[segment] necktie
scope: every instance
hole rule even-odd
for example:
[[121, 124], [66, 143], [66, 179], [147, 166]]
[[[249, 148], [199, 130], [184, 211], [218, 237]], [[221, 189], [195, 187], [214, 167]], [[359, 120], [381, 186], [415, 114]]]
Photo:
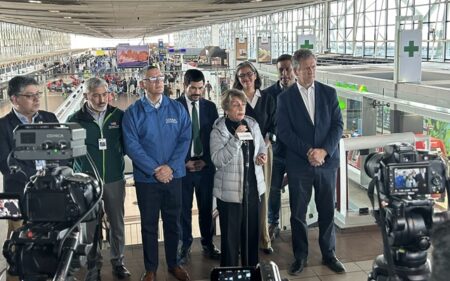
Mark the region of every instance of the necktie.
[[198, 113], [196, 107], [196, 102], [192, 102], [192, 143], [194, 150], [195, 157], [196, 156], [200, 156], [202, 153], [202, 145], [200, 137], [200, 133], [199, 120]]

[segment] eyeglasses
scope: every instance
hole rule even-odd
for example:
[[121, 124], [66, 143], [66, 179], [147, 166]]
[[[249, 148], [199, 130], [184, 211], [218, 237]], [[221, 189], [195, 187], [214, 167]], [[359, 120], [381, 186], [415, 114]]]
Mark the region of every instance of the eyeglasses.
[[24, 97], [29, 100], [35, 99], [39, 99], [42, 95], [42, 92], [38, 92], [34, 94], [19, 94], [16, 96], [20, 96]]
[[255, 73], [251, 71], [250, 72], [244, 73], [237, 75], [238, 78], [242, 78], [241, 79], [246, 77], [251, 78]]
[[149, 83], [153, 83], [162, 82], [166, 79], [165, 78], [164, 76], [159, 76], [157, 77], [152, 77], [141, 79], [144, 81], [148, 81]]

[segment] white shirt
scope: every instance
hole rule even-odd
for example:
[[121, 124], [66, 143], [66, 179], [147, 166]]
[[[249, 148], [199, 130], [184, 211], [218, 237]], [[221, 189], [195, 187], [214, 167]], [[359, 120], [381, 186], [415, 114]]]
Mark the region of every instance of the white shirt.
[[247, 100], [249, 104], [252, 108], [255, 108], [256, 105], [258, 100], [261, 96], [261, 94], [258, 88], [255, 92], [255, 93], [252, 100], [250, 101], [248, 97], [246, 95], [247, 99]]
[[162, 95], [160, 95], [159, 100], [155, 103], [152, 102], [148, 94], [147, 97], [147, 98], [151, 106], [152, 106], [156, 109], [158, 109], [161, 105], [162, 99]]
[[297, 85], [299, 89], [302, 98], [308, 112], [313, 124], [314, 124], [315, 108], [315, 94], [314, 83], [307, 89], [305, 88], [297, 82]]
[[[30, 123], [28, 118], [24, 115], [20, 113], [14, 108], [13, 109], [13, 110], [16, 115], [23, 125], [24, 124], [33, 124], [37, 123], [35, 121], [38, 116], [39, 116], [39, 112], [37, 112], [33, 115], [31, 123]], [[44, 169], [46, 165], [46, 161], [44, 160], [35, 160], [35, 166], [37, 171], [40, 171]]]
[[[189, 113], [192, 122], [192, 108], [193, 110], [192, 101], [186, 95], [185, 97]], [[199, 124], [199, 129], [200, 127], [200, 118], [199, 105], [199, 101], [195, 101], [195, 105], [196, 107]], [[191, 151], [190, 149], [191, 157], [192, 157], [196, 156], [194, 152], [194, 147], [195, 146], [191, 145]]]

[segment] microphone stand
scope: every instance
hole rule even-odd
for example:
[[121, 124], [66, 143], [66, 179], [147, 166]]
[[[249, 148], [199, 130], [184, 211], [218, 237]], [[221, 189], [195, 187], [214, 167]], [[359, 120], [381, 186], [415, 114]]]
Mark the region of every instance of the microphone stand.
[[248, 243], [249, 241], [248, 236], [249, 227], [248, 229], [248, 224], [249, 218], [248, 220], [249, 189], [249, 182], [250, 150], [250, 146], [248, 141], [243, 141], [243, 145], [245, 145], [247, 149], [246, 149], [244, 157], [244, 165], [245, 163], [244, 170], [244, 208], [245, 230], [245, 246], [243, 250], [244, 250], [243, 266], [248, 266], [248, 257], [249, 247]]

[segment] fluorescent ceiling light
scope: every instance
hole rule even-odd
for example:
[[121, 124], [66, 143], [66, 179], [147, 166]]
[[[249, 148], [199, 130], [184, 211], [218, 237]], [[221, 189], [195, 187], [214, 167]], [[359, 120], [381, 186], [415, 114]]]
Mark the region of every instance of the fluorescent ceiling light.
[[28, 0], [29, 3], [41, 4], [42, 2], [43, 1], [33, 0]]

